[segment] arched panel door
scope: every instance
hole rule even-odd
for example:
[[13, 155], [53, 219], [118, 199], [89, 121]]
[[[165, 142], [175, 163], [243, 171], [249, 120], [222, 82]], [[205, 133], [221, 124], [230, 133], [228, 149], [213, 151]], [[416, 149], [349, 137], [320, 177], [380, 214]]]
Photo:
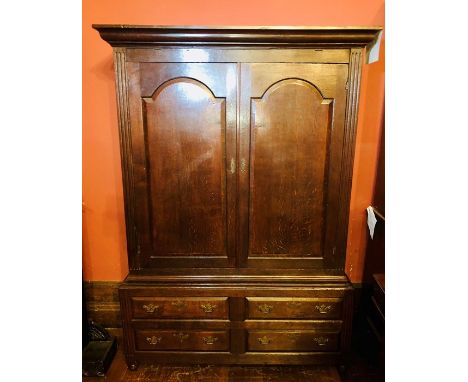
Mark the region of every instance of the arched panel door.
[[340, 265], [334, 263], [333, 259], [338, 249], [336, 231], [339, 200], [341, 149], [343, 142], [343, 127], [346, 91], [347, 65], [293, 64], [243, 64], [242, 80], [240, 160], [241, 164], [240, 187], [240, 227], [239, 238], [242, 248], [241, 258], [244, 266], [252, 267], [291, 268], [335, 268]]
[[219, 267], [229, 267], [235, 264], [234, 226], [235, 222], [235, 177], [229, 171], [231, 162], [235, 163], [236, 93], [235, 66], [228, 64], [191, 64], [129, 63], [130, 83], [130, 108], [132, 127], [133, 174], [135, 213], [134, 221], [138, 244], [136, 268]]

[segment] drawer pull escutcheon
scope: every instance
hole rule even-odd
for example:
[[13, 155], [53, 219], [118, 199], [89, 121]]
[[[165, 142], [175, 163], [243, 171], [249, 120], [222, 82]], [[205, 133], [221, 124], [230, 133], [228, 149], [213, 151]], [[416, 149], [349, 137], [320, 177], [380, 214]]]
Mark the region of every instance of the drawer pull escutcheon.
[[326, 337], [321, 336], [319, 337], [314, 337], [314, 339], [313, 340], [320, 346], [322, 346], [327, 345], [325, 344], [329, 342], [329, 339]]
[[147, 337], [146, 340], [149, 344], [154, 345], [155, 345], [161, 342], [162, 338], [163, 337], [159, 337], [154, 336], [150, 337]]
[[216, 305], [213, 305], [209, 303], [205, 304], [201, 304], [201, 307], [205, 313], [212, 313], [213, 311], [216, 307]]
[[172, 301], [171, 305], [176, 307], [179, 310], [181, 310], [186, 307], [186, 303], [180, 300], [178, 300], [173, 302]]
[[160, 307], [159, 305], [155, 305], [151, 303], [147, 305], [143, 305], [143, 309], [148, 313], [158, 312], [158, 311]]
[[231, 158], [230, 165], [230, 173], [233, 174], [235, 173], [236, 164], [235, 163], [235, 159], [233, 158]]
[[181, 332], [177, 332], [179, 333], [174, 333], [173, 335], [174, 337], [178, 337], [178, 338], [180, 342], [181, 343], [187, 339], [188, 339], [189, 335], [185, 333]]
[[265, 314], [269, 314], [272, 311], [273, 307], [273, 306], [265, 304], [261, 304], [263, 305], [259, 305], [258, 308], [259, 311]]
[[332, 306], [330, 305], [320, 304], [322, 305], [316, 305], [315, 307], [319, 312], [321, 314], [326, 314], [330, 312], [332, 308]]
[[206, 337], [203, 337], [203, 342], [204, 340], [205, 344], [210, 345], [214, 344], [214, 343], [219, 340], [218, 339], [217, 337], [210, 336]]
[[262, 336], [264, 337], [261, 337], [257, 339], [260, 344], [264, 345], [268, 345], [271, 341], [267, 336]]

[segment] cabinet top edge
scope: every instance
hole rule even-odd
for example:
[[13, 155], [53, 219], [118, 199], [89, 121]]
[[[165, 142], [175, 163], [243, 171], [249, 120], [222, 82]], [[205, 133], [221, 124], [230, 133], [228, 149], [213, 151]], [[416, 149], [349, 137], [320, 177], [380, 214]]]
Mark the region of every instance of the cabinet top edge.
[[363, 47], [375, 41], [383, 29], [379, 26], [252, 26], [178, 26], [107, 24], [94, 24], [91, 26], [100, 33], [101, 38], [113, 46], [191, 45], [300, 45], [304, 46], [309, 45]]
[[271, 25], [267, 26], [251, 25], [236, 26], [210, 25], [149, 25], [127, 24], [91, 24], [94, 29], [106, 28], [123, 29], [193, 29], [216, 30], [284, 30], [370, 30], [381, 30], [384, 28], [380, 26], [309, 26], [287, 25]]

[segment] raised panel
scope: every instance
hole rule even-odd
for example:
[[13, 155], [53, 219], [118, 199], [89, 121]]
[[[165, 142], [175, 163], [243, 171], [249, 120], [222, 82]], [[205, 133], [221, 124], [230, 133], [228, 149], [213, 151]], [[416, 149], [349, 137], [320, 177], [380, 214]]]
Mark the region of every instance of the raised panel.
[[268, 63], [242, 64], [241, 75], [241, 89], [239, 162], [241, 167], [239, 178], [239, 235], [240, 263], [249, 268], [333, 268], [342, 266], [344, 253], [336, 254], [337, 223], [341, 200], [340, 196], [346, 93], [347, 65], [336, 64]]
[[151, 207], [152, 239], [155, 253], [174, 255], [199, 254], [226, 254], [226, 248], [225, 129], [225, 99], [216, 98], [204, 84], [189, 78], [176, 78], [161, 85], [150, 98], [144, 98], [143, 117], [145, 122], [148, 163], [150, 178], [149, 190]]
[[134, 176], [134, 220], [127, 223], [133, 224], [138, 250], [130, 256], [136, 260], [134, 268], [215, 267], [229, 267], [235, 265], [235, 202], [236, 178], [227, 165], [236, 160], [236, 97], [235, 64], [163, 63], [128, 63], [129, 73], [129, 90], [131, 131], [132, 169]]
[[286, 79], [272, 85], [260, 99], [252, 99], [251, 133], [252, 137], [251, 170], [251, 194], [250, 217], [251, 226], [250, 245], [251, 257], [258, 254], [321, 257], [323, 242], [323, 228], [325, 217], [325, 204], [327, 160], [332, 101], [323, 98], [315, 86], [308, 82], [298, 79]]

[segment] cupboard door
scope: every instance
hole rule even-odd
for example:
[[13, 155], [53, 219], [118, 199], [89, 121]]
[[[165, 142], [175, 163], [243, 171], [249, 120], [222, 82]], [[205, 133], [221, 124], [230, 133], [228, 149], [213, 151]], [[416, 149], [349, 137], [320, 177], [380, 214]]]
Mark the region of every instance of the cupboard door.
[[172, 267], [233, 267], [235, 260], [235, 201], [236, 177], [230, 166], [236, 162], [236, 68], [235, 64], [209, 63], [140, 63], [128, 62], [127, 69], [129, 84], [129, 106], [130, 111], [135, 213], [134, 222], [138, 245], [137, 262], [135, 268]]
[[250, 267], [300, 268], [305, 267], [335, 267], [344, 265], [334, 263], [336, 248], [335, 240], [340, 184], [340, 168], [344, 126], [348, 64], [334, 64], [256, 63], [242, 65], [241, 78], [240, 172], [240, 224], [241, 264]]

